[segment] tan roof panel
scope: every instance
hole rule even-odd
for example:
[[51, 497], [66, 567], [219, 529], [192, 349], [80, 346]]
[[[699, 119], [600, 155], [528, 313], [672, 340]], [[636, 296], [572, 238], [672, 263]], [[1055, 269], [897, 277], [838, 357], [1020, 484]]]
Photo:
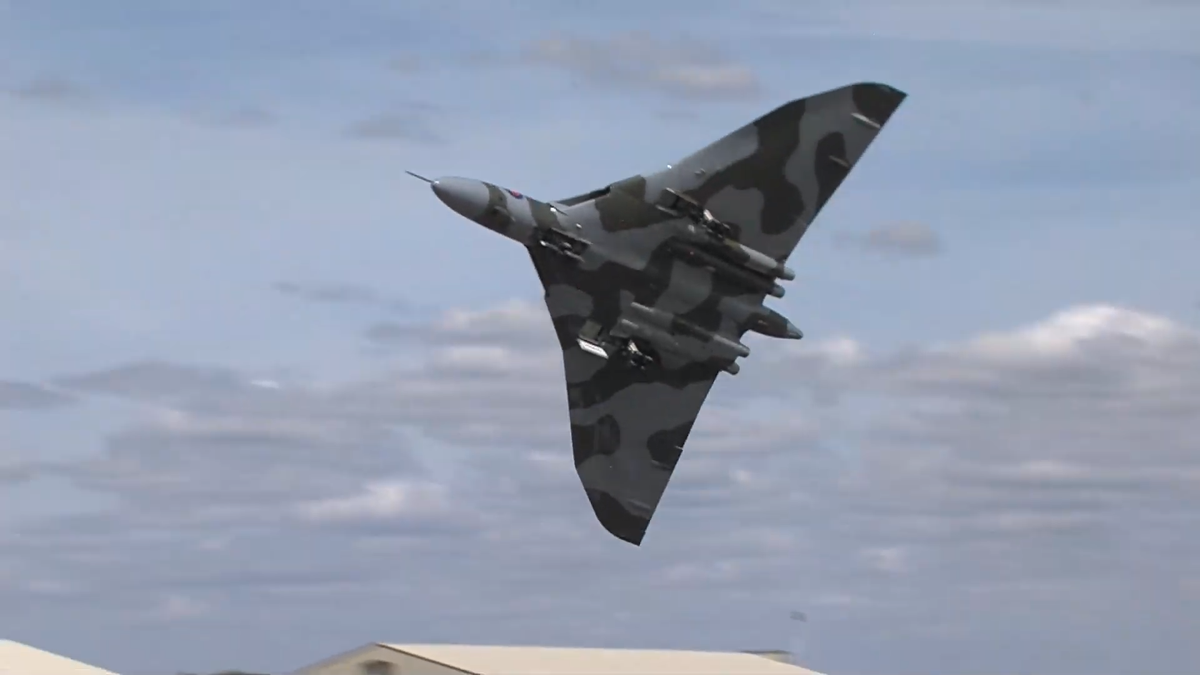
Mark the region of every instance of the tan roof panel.
[[0, 640], [0, 675], [118, 675], [112, 672], [16, 642], [7, 640]]
[[617, 673], [636, 673], [640, 675], [805, 675], [813, 672], [800, 667], [776, 661], [752, 653], [667, 650], [649, 650], [431, 644], [383, 644], [388, 648], [478, 675], [613, 675]]

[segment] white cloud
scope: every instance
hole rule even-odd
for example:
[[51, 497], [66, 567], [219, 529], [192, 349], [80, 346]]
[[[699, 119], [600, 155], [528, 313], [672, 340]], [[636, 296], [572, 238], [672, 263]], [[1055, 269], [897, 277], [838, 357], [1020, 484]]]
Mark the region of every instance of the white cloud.
[[687, 99], [742, 99], [759, 94], [761, 85], [756, 75], [746, 66], [732, 63], [709, 44], [701, 41], [681, 39], [669, 40], [649, 32], [629, 32], [602, 39], [579, 36], [539, 38], [525, 47], [524, 56], [528, 61], [559, 67], [588, 82], [652, 89]]
[[[148, 591], [182, 594], [216, 617], [238, 602], [216, 590], [234, 584], [262, 602], [317, 602], [324, 587], [345, 594], [392, 587], [417, 573], [435, 584], [390, 591], [431, 609], [440, 606], [443, 582], [490, 608], [509, 607], [502, 628], [466, 611], [430, 609], [422, 621], [454, 620], [460, 639], [519, 640], [524, 635], [587, 643], [571, 622], [548, 621], [582, 604], [598, 611], [641, 610], [617, 636], [712, 602], [743, 607], [762, 602], [780, 612], [806, 607], [811, 615], [858, 626], [862, 643], [900, 611], [929, 618], [909, 639], [935, 644], [945, 632], [933, 626], [971, 620], [977, 629], [1021, 615], [1024, 604], [1051, 593], [1063, 601], [1039, 625], [1070, 633], [1075, 598], [1130, 602], [1118, 589], [1129, 583], [1181, 589], [1195, 577], [1186, 562], [1200, 551], [1184, 534], [1200, 524], [1200, 460], [1192, 440], [1200, 410], [1200, 333], [1162, 317], [1108, 305], [1071, 308], [1027, 326], [902, 353], [874, 353], [853, 340], [763, 346], [738, 378], [723, 378], [703, 414], [643, 548], [633, 549], [607, 536], [595, 523], [572, 466], [556, 348], [531, 337], [550, 328], [530, 305], [511, 303], [483, 312], [452, 311], [413, 325], [413, 344], [426, 350], [425, 360], [414, 368], [368, 380], [267, 390], [246, 386], [242, 374], [160, 363], [64, 379], [90, 391], [115, 393], [150, 406], [140, 425], [112, 436], [106, 456], [64, 470], [86, 489], [119, 495], [124, 506], [88, 522], [22, 531], [22, 550], [44, 562], [37, 578], [76, 578], [84, 594], [127, 584], [164, 556], [191, 555], [186, 565], [142, 580]], [[806, 390], [831, 383], [844, 393], [838, 404], [815, 408], [805, 403]], [[992, 596], [989, 617], [961, 618], [973, 596]], [[526, 367], [494, 367], [529, 342]], [[390, 428], [420, 434], [399, 445]], [[790, 381], [787, 392], [768, 384], [773, 377]], [[451, 336], [487, 336], [459, 344]]]
[[948, 3], [941, 0], [925, 0], [921, 2], [892, 3], [881, 0], [855, 0], [825, 11], [817, 11], [810, 21], [801, 22], [805, 11], [790, 3], [769, 3], [765, 12], [776, 20], [767, 22], [764, 30], [785, 32], [795, 35], [847, 35], [920, 40], [932, 40], [1082, 50], [1087, 52], [1119, 50], [1151, 50], [1195, 54], [1197, 47], [1188, 27], [1200, 20], [1200, 10], [1188, 3], [1113, 1], [1106, 3], [1047, 2], [991, 2], [984, 0]]
[[538, 326], [546, 323], [544, 304], [520, 300], [513, 300], [491, 309], [480, 311], [459, 310], [453, 309], [445, 313], [442, 319], [434, 323], [434, 329], [444, 334], [467, 335], [487, 339], [491, 331], [521, 334], [529, 330], [531, 326]]
[[1086, 347], [1089, 343], [1106, 339], [1126, 339], [1142, 343], [1151, 348], [1171, 348], [1174, 343], [1192, 343], [1193, 348], [1200, 347], [1195, 333], [1185, 330], [1166, 319], [1108, 305], [1093, 305], [1073, 308], [1056, 314], [1044, 321], [1007, 334], [981, 336], [971, 341], [966, 348], [976, 356], [986, 359], [1011, 357], [1016, 359], [1044, 357], [1061, 358]]
[[445, 487], [437, 484], [424, 484], [403, 480], [387, 480], [365, 484], [362, 492], [350, 496], [329, 498], [304, 503], [298, 508], [305, 518], [320, 522], [368, 519], [386, 519], [415, 514], [429, 514], [444, 510], [448, 507]]
[[863, 558], [871, 568], [887, 573], [900, 573], [906, 570], [907, 555], [905, 549], [898, 547], [884, 547], [882, 548], [869, 548], [860, 552]]
[[931, 228], [923, 223], [904, 222], [874, 228], [862, 233], [840, 232], [835, 234], [834, 242], [871, 252], [910, 257], [935, 255], [942, 252], [943, 246], [940, 236]]
[[145, 619], [159, 621], [175, 621], [195, 618], [209, 612], [209, 607], [204, 603], [184, 595], [172, 593], [163, 597], [154, 608], [145, 613]]
[[30, 383], [6, 381], [0, 380], [0, 410], [7, 409], [36, 409], [57, 408], [75, 402], [71, 396], [47, 387]]
[[62, 78], [52, 77], [39, 77], [23, 84], [13, 90], [13, 94], [19, 98], [33, 101], [63, 105], [78, 105], [88, 102], [91, 97], [85, 89], [76, 83]]
[[271, 286], [277, 291], [285, 295], [315, 303], [355, 305], [385, 309], [391, 311], [400, 311], [411, 308], [411, 302], [398, 296], [385, 295], [365, 286], [356, 284], [304, 284], [292, 282], [277, 282]]
[[443, 138], [433, 127], [422, 110], [403, 110], [382, 113], [363, 119], [352, 124], [346, 129], [346, 135], [352, 138], [368, 140], [389, 140], [404, 141], [435, 145], [439, 145], [445, 142]]

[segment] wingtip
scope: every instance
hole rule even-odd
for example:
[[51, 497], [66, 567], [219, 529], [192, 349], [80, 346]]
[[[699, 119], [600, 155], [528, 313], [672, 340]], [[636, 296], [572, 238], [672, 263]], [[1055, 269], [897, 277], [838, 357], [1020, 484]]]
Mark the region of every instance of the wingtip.
[[647, 517], [635, 515], [610, 494], [605, 491], [584, 487], [599, 523], [611, 535], [635, 546], [640, 546], [648, 528], [650, 519]]
[[640, 548], [642, 541], [642, 536], [632, 537], [628, 537], [619, 535], [615, 535], [618, 539], [634, 546]]
[[866, 87], [875, 88], [894, 95], [901, 99], [905, 98], [908, 96], [907, 92], [895, 86], [886, 83], [875, 81], [864, 81], [852, 86], [861, 87]]
[[629, 523], [617, 523], [608, 518], [601, 518], [600, 522], [603, 528], [616, 538], [636, 547], [640, 547], [645, 536], [648, 525], [648, 521], [643, 524], [636, 525], [631, 527]]
[[628, 543], [636, 547], [640, 547], [643, 542], [646, 533], [643, 529], [642, 531], [621, 538]]
[[865, 82], [851, 86], [851, 95], [853, 102], [859, 113], [867, 117], [877, 130], [883, 127], [906, 99], [907, 94], [893, 86], [876, 82]]

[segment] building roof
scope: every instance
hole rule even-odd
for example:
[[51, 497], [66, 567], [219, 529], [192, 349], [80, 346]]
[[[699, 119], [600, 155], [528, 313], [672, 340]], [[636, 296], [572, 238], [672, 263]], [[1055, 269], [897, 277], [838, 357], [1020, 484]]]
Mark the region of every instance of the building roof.
[[747, 653], [754, 654], [769, 659], [786, 663], [791, 663], [793, 658], [793, 654], [785, 650], [773, 650], [739, 650]]
[[474, 675], [611, 675], [615, 673], [637, 673], [641, 675], [807, 675], [817, 675], [812, 671], [751, 653], [662, 650], [571, 648], [434, 644], [379, 644], [383, 647], [447, 666]]
[[16, 642], [7, 640], [0, 640], [0, 675], [118, 675], [112, 672], [61, 656]]

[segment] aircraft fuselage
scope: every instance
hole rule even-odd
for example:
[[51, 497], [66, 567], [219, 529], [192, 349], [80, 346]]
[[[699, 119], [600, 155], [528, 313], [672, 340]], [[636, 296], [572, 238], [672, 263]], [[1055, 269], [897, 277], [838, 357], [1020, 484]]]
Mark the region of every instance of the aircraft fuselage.
[[[743, 253], [742, 265], [731, 263], [728, 256], [718, 255], [688, 239], [705, 239], [694, 225], [682, 227], [661, 255], [656, 246], [639, 246], [634, 231], [626, 232], [623, 246], [580, 205], [562, 208], [480, 180], [460, 177], [443, 177], [431, 181], [431, 189], [443, 203], [458, 214], [529, 248], [544, 247], [575, 262], [593, 268], [613, 263], [637, 276], [640, 282], [628, 288], [636, 304], [642, 294], [637, 287], [652, 288], [659, 306], [689, 308], [712, 294], [716, 286], [723, 287], [720, 303], [725, 314], [743, 329], [774, 338], [799, 339], [803, 335], [788, 319], [764, 305], [756, 293], [782, 297], [782, 288], [771, 279], [794, 279], [794, 272], [769, 258], [761, 261]], [[655, 207], [623, 192], [619, 183], [604, 193], [606, 199], [631, 202], [630, 209], [651, 210]], [[738, 342], [730, 349], [742, 357], [746, 348]], [[639, 325], [648, 323], [645, 317], [639, 317]]]

